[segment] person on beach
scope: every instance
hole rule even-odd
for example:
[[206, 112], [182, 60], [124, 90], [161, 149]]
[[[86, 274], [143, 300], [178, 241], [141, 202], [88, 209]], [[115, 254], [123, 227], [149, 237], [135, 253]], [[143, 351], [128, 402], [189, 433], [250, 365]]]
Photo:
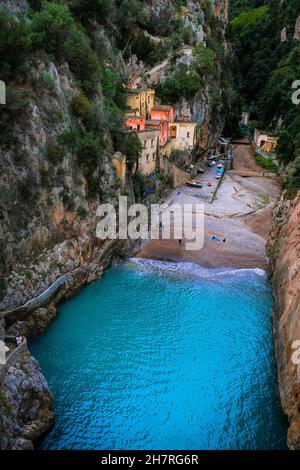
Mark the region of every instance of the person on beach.
[[19, 332], [18, 332], [15, 337], [16, 345], [18, 346], [23, 342], [23, 338], [20, 334]]

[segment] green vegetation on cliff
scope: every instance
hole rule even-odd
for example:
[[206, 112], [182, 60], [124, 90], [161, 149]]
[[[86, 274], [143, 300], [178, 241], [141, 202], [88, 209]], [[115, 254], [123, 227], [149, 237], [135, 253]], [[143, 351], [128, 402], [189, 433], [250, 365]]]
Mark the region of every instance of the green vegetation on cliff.
[[300, 106], [292, 103], [292, 95], [295, 91], [292, 87], [293, 82], [300, 79], [300, 42], [294, 37], [296, 21], [300, 13], [298, 0], [289, 0], [247, 1], [242, 12], [241, 10], [242, 2], [238, 0], [231, 0], [231, 37], [238, 62], [236, 75], [240, 94], [244, 102], [244, 108], [250, 111], [250, 115], [254, 126], [277, 132], [280, 138], [278, 155], [283, 164], [291, 166], [284, 183], [295, 188], [300, 188], [299, 179], [291, 176], [297, 173], [299, 169], [296, 160], [300, 155]]

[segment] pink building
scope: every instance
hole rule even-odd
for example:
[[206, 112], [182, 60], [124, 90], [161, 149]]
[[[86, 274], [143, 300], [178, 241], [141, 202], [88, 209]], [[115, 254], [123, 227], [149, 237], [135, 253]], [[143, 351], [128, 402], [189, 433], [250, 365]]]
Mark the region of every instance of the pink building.
[[151, 116], [151, 120], [165, 121], [169, 124], [174, 122], [174, 110], [173, 106], [155, 105], [150, 112]]
[[135, 130], [139, 131], [141, 130], [145, 130], [146, 124], [146, 119], [145, 117], [137, 116], [130, 116], [126, 118], [125, 123], [125, 127], [126, 127], [131, 130]]
[[146, 128], [159, 130], [159, 144], [161, 147], [165, 146], [168, 140], [168, 123], [165, 119], [164, 121], [159, 120], [150, 120], [146, 121]]

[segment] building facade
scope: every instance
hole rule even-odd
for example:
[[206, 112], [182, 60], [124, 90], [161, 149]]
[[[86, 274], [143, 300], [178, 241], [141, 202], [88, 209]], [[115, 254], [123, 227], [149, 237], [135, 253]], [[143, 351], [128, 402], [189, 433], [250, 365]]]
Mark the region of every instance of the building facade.
[[173, 144], [173, 148], [177, 148], [185, 150], [192, 149], [195, 145], [197, 124], [193, 122], [178, 122], [174, 122], [169, 125], [169, 132], [170, 138], [176, 142]]
[[133, 114], [145, 117], [150, 117], [150, 113], [155, 103], [155, 90], [149, 89], [145, 90], [137, 89], [128, 90], [126, 94], [127, 107], [134, 112], [131, 114]]
[[125, 121], [125, 127], [129, 129], [130, 130], [145, 130], [146, 124], [146, 118], [141, 116], [128, 116]]
[[150, 113], [151, 115], [151, 120], [165, 121], [169, 124], [174, 122], [174, 108], [171, 106], [159, 105], [155, 105], [152, 109]]
[[157, 129], [146, 129], [142, 131], [137, 131], [138, 136], [140, 140], [143, 145], [143, 149], [140, 156], [139, 160], [138, 171], [146, 175], [153, 173], [156, 169], [158, 164], [157, 160], [158, 156], [159, 143], [160, 135], [160, 131]]
[[120, 179], [122, 188], [124, 188], [126, 184], [126, 157], [120, 152], [115, 152], [112, 157], [112, 163], [116, 170], [118, 178]]
[[168, 125], [167, 121], [152, 120], [148, 120], [147, 122], [146, 120], [146, 127], [151, 129], [155, 129], [159, 130], [160, 137], [159, 138], [159, 144], [162, 148], [163, 147], [167, 144], [168, 140]]
[[255, 129], [254, 134], [254, 139], [255, 145], [256, 147], [260, 147], [266, 152], [271, 153], [276, 152], [279, 138], [277, 137], [272, 134], [262, 131]]

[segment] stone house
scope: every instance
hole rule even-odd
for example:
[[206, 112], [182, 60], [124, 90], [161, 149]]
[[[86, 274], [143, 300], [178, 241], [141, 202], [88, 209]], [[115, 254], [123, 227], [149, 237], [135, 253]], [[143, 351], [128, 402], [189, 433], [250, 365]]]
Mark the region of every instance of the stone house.
[[150, 113], [151, 115], [151, 120], [165, 121], [169, 124], [174, 122], [174, 110], [173, 106], [163, 105], [155, 105], [152, 109]]
[[256, 147], [260, 147], [266, 152], [271, 153], [276, 152], [277, 147], [279, 138], [274, 135], [270, 133], [256, 129], [255, 128], [254, 135], [254, 142]]
[[137, 131], [141, 130], [145, 130], [146, 124], [146, 118], [141, 116], [137, 116], [131, 115], [133, 116], [128, 116], [125, 121], [125, 127], [129, 129], [130, 130], [137, 130]]
[[117, 174], [118, 178], [120, 179], [122, 188], [124, 188], [126, 184], [126, 157], [120, 152], [118, 151], [113, 154], [112, 159], [113, 166], [115, 167]]
[[155, 103], [155, 90], [149, 89], [144, 90], [139, 88], [135, 89], [127, 90], [126, 95], [127, 107], [136, 115], [142, 116], [148, 118], [153, 107]]
[[197, 123], [188, 121], [177, 121], [169, 124], [169, 134], [171, 139], [174, 139], [173, 148], [176, 148], [184, 150], [191, 149], [195, 146], [196, 136]]
[[139, 161], [138, 171], [146, 175], [148, 175], [152, 173], [156, 170], [158, 162], [157, 160], [158, 156], [159, 143], [160, 137], [160, 133], [159, 129], [144, 129], [146, 130], [137, 131], [138, 136], [140, 140], [143, 145], [143, 149]]
[[168, 125], [167, 121], [153, 120], [150, 120], [146, 121], [146, 128], [151, 129], [155, 129], [159, 130], [160, 137], [159, 138], [159, 143], [160, 147], [164, 147], [167, 144], [168, 140]]

